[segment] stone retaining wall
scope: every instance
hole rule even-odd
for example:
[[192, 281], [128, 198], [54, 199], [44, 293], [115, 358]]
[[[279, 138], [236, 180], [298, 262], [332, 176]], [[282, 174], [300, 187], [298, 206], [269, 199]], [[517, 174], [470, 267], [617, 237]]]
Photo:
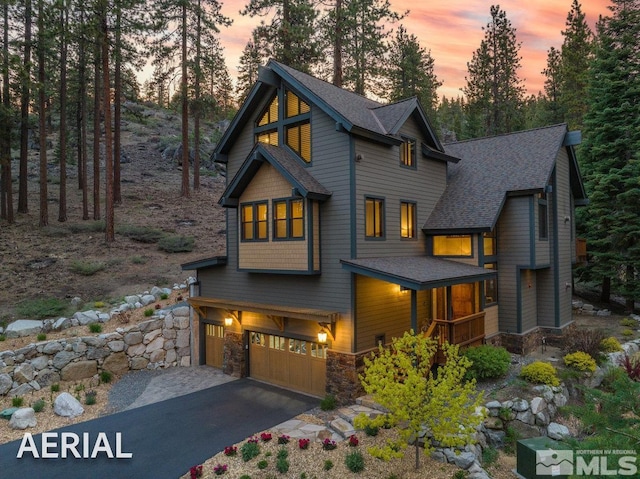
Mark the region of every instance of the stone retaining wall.
[[189, 306], [180, 306], [170, 310], [160, 310], [148, 320], [131, 326], [119, 328], [114, 332], [93, 336], [77, 337], [33, 343], [17, 350], [0, 352], [0, 395], [21, 396], [33, 390], [37, 390], [60, 381], [74, 381], [94, 377], [104, 370], [119, 375], [132, 370], [164, 368], [178, 366], [189, 366], [191, 362], [189, 316]]

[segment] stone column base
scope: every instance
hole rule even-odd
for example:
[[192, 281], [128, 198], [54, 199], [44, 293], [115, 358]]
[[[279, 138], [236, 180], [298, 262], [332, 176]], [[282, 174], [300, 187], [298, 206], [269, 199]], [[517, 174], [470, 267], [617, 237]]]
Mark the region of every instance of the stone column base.
[[246, 376], [247, 369], [246, 366], [246, 358], [243, 340], [243, 334], [229, 331], [225, 331], [224, 346], [223, 372], [231, 376], [239, 378]]
[[328, 394], [334, 395], [339, 405], [353, 404], [357, 398], [365, 394], [358, 376], [364, 372], [364, 357], [368, 356], [371, 352], [358, 353], [354, 354], [350, 353], [341, 353], [329, 350], [327, 354], [326, 367], [326, 390]]

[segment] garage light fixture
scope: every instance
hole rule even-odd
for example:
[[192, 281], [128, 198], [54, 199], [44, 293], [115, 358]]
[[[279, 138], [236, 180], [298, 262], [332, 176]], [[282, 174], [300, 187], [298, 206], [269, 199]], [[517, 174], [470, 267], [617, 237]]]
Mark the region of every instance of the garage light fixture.
[[226, 310], [226, 315], [224, 318], [224, 324], [227, 328], [233, 325], [234, 319], [240, 323], [240, 320], [237, 312], [229, 310]]
[[328, 323], [326, 322], [319, 322], [320, 330], [317, 335], [319, 343], [326, 343], [328, 339], [328, 336], [330, 336], [332, 340], [335, 340], [335, 322]]
[[233, 325], [233, 317], [226, 317], [225, 316], [224, 321], [225, 326], [229, 327]]

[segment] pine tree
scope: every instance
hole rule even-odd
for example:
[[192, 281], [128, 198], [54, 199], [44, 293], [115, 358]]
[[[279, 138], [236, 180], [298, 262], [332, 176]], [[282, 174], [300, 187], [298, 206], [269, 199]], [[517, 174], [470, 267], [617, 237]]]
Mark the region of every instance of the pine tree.
[[546, 97], [545, 105], [547, 124], [557, 124], [565, 121], [565, 116], [563, 107], [560, 101], [560, 97], [562, 88], [562, 73], [561, 65], [562, 59], [560, 51], [553, 46], [548, 51], [546, 68], [542, 72], [545, 76], [544, 88]]
[[581, 129], [583, 118], [587, 109], [586, 96], [588, 70], [592, 55], [593, 35], [586, 21], [585, 15], [578, 0], [573, 0], [571, 11], [567, 14], [566, 29], [562, 33], [564, 40], [561, 50], [560, 73], [560, 89], [559, 102], [565, 115], [565, 120], [571, 129]]
[[438, 79], [434, 71], [434, 60], [429, 52], [421, 47], [416, 36], [407, 34], [405, 27], [400, 25], [393, 40], [390, 45], [386, 75], [390, 84], [390, 88], [387, 98], [391, 101], [396, 101], [416, 95], [431, 118], [437, 104], [437, 89], [443, 84]]
[[611, 9], [611, 15], [601, 19], [598, 24], [594, 59], [590, 65], [587, 100], [589, 108], [584, 120], [584, 140], [580, 150], [581, 167], [590, 203], [587, 208], [580, 209], [579, 223], [581, 234], [586, 236], [590, 258], [588, 266], [580, 272], [583, 279], [602, 282], [602, 301], [608, 301], [611, 291], [626, 298], [628, 309], [633, 310], [633, 300], [640, 297], [640, 196], [640, 75], [640, 1], [614, 0]]
[[14, 222], [12, 187], [11, 156], [11, 136], [13, 124], [12, 119], [13, 112], [11, 102], [9, 65], [10, 65], [9, 34], [9, 1], [4, 1], [2, 7], [2, 22], [3, 26], [1, 75], [2, 87], [0, 91], [0, 219], [4, 219], [10, 224]]
[[243, 103], [250, 90], [258, 79], [259, 68], [264, 62], [260, 47], [261, 40], [258, 36], [255, 29], [251, 38], [245, 47], [239, 61], [238, 71], [237, 92], [237, 100], [239, 104]]
[[66, 0], [58, 0], [59, 16], [59, 27], [60, 33], [59, 37], [60, 47], [60, 68], [59, 103], [60, 111], [59, 146], [60, 157], [59, 160], [60, 171], [59, 184], [59, 201], [58, 222], [65, 222], [67, 219], [67, 207], [66, 184], [67, 174], [66, 170], [67, 148], [67, 68], [68, 38], [68, 28], [67, 26], [69, 22], [68, 7]]
[[475, 136], [493, 135], [515, 131], [523, 125], [522, 110], [524, 94], [523, 82], [517, 75], [521, 66], [519, 52], [521, 44], [517, 42], [516, 30], [506, 16], [506, 12], [500, 9], [499, 5], [493, 5], [490, 9], [492, 19], [483, 30], [485, 34], [480, 46], [474, 53], [472, 59], [468, 64], [468, 77], [466, 77], [466, 85], [463, 89], [469, 104], [469, 114], [477, 124], [481, 125], [480, 129], [473, 132]]
[[38, 78], [38, 105], [39, 127], [39, 182], [40, 186], [39, 191], [40, 195], [39, 208], [40, 212], [39, 217], [39, 226], [48, 226], [48, 196], [47, 153], [46, 102], [46, 90], [47, 86], [46, 77], [46, 67], [47, 35], [45, 29], [45, 0], [38, 0], [38, 9], [37, 18], [38, 32], [37, 36]]
[[24, 37], [22, 53], [21, 91], [20, 144], [19, 184], [18, 199], [18, 206], [17, 211], [20, 213], [28, 213], [28, 156], [29, 124], [29, 113], [31, 94], [31, 68], [32, 60], [31, 56], [32, 40], [32, 16], [33, 14], [31, 0], [25, 0], [24, 5]]

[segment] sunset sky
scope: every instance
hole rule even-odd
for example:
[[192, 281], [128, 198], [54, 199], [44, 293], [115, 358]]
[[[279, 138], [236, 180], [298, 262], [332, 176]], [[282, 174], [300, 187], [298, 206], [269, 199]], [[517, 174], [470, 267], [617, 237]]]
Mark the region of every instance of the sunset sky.
[[[483, 37], [482, 27], [490, 21], [490, 6], [497, 3], [506, 13], [508, 18], [517, 31], [517, 39], [521, 44], [522, 67], [518, 75], [524, 79], [528, 92], [534, 94], [543, 89], [544, 78], [541, 72], [546, 66], [547, 51], [551, 46], [560, 47], [562, 42], [561, 30], [565, 28], [566, 17], [571, 8], [572, 0], [493, 0], [464, 0], [430, 1], [390, 0], [393, 9], [400, 12], [409, 9], [410, 13], [402, 22], [410, 33], [415, 34], [424, 48], [430, 50], [435, 62], [435, 70], [438, 78], [445, 83], [439, 90], [439, 96], [456, 97], [462, 94], [460, 90], [465, 84], [466, 66]], [[220, 38], [224, 47], [230, 74], [235, 79], [240, 56], [254, 28], [261, 19], [240, 16], [239, 12], [249, 0], [224, 0], [222, 12], [235, 20], [232, 26], [221, 31]], [[599, 15], [608, 15], [610, 0], [581, 0], [582, 8], [593, 31]]]

